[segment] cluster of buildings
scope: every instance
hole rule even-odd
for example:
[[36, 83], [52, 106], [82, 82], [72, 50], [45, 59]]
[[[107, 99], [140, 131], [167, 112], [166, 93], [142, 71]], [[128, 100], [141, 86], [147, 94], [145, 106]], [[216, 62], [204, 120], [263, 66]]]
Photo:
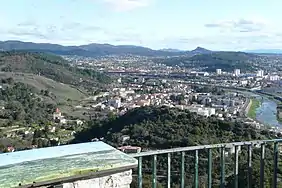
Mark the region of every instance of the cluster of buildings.
[[[241, 70], [239, 69], [234, 69], [233, 75], [232, 73], [223, 72], [222, 69], [216, 69], [216, 75], [220, 76], [221, 75], [231, 75], [235, 77], [239, 77], [243, 78], [248, 77], [249, 79], [252, 78], [261, 78], [271, 81], [276, 81], [280, 80], [280, 75], [279, 77], [278, 73], [271, 73], [265, 74], [265, 71], [263, 70], [259, 70], [255, 73], [241, 73]], [[206, 73], [205, 76], [208, 76]]]
[[228, 73], [224, 72], [223, 73], [221, 69], [217, 69], [215, 73], [210, 73], [209, 75], [196, 77], [196, 78], [188, 80], [189, 83], [196, 84], [206, 84], [211, 86], [214, 85], [225, 87], [239, 88], [243, 88], [253, 90], [262, 90], [260, 89], [273, 85], [281, 84], [280, 83], [281, 76], [276, 73], [275, 72], [266, 74], [264, 70], [259, 70], [255, 73], [242, 73], [240, 69], [235, 69], [233, 73]]
[[56, 110], [53, 114], [53, 119], [54, 123], [62, 124], [66, 124], [72, 122], [70, 123], [75, 123], [77, 125], [82, 125], [83, 123], [83, 121], [79, 119], [75, 120], [68, 120], [64, 117], [66, 116], [63, 116], [60, 110], [58, 109], [60, 108], [56, 108]]
[[238, 81], [242, 82], [243, 84], [249, 82], [247, 81], [253, 79], [257, 80], [261, 80], [263, 79], [267, 81], [277, 81], [281, 79], [280, 75], [277, 74], [279, 73], [271, 73], [265, 74], [264, 70], [258, 70], [257, 72], [253, 73], [242, 73], [240, 69], [234, 69], [234, 71], [232, 72], [225, 72], [221, 69], [216, 69], [216, 72], [214, 73], [205, 72], [201, 71], [192, 71], [187, 74], [187, 75], [196, 77], [201, 78], [217, 76], [221, 78], [228, 77], [232, 76], [233, 77]]
[[214, 108], [209, 107], [205, 107], [204, 105], [193, 104], [189, 106], [179, 105], [174, 106], [183, 110], [185, 109], [203, 116], [208, 117], [214, 115], [216, 115], [216, 109]]
[[200, 93], [193, 90], [189, 84], [160, 80], [156, 81], [155, 85], [146, 85], [147, 82], [142, 84], [134, 83], [127, 85], [127, 88], [122, 87], [118, 88], [112, 88], [111, 91], [101, 93], [98, 95], [92, 97], [92, 103], [91, 108], [98, 109], [105, 111], [110, 111], [121, 115], [127, 112], [128, 110], [144, 106], [165, 106], [173, 108], [185, 109], [203, 116], [209, 117], [210, 116], [216, 116], [219, 118], [236, 117], [242, 108], [246, 100], [244, 97], [233, 92], [221, 94], [205, 93]]

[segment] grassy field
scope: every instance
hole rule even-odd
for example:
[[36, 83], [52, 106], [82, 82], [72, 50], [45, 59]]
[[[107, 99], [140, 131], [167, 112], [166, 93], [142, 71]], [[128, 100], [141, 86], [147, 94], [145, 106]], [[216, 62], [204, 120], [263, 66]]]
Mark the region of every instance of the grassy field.
[[248, 112], [247, 116], [250, 118], [255, 119], [256, 117], [256, 110], [260, 105], [260, 101], [258, 99], [252, 98], [250, 102], [251, 102], [251, 105]]

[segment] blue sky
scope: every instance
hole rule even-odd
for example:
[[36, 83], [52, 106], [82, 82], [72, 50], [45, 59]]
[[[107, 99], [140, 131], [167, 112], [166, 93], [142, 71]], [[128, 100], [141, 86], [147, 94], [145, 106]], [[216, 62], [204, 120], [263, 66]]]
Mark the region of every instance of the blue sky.
[[164, 48], [193, 49], [199, 46], [214, 50], [234, 50], [257, 49], [282, 49], [282, 26], [279, 21], [282, 16], [281, 10], [282, 4], [282, 0], [225, 0], [8, 0], [1, 2], [0, 10], [0, 40], [21, 40], [26, 41], [56, 43], [66, 45], [78, 45], [92, 43], [102, 43], [134, 45], [141, 45], [156, 49]]

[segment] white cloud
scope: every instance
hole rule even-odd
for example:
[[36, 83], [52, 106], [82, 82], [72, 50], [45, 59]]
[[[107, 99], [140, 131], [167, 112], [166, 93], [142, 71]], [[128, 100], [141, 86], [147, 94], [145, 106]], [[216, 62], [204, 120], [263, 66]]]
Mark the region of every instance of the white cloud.
[[238, 51], [247, 49], [251, 50], [252, 49], [282, 49], [282, 31], [276, 30], [272, 32], [259, 32], [239, 33], [241, 32], [230, 34], [232, 33], [221, 33], [219, 32], [212, 35], [202, 36], [177, 36], [166, 38], [162, 41], [158, 42], [163, 45], [171, 48], [175, 48], [191, 50], [199, 46], [213, 50], [234, 50]]
[[107, 4], [111, 5], [115, 10], [120, 11], [129, 11], [137, 8], [144, 7], [145, 7], [151, 4], [152, 0], [104, 0]]
[[212, 49], [233, 50], [253, 49], [270, 48], [282, 48], [282, 36], [281, 38], [282, 29], [280, 26], [273, 22], [257, 17], [252, 18], [225, 20], [221, 20], [208, 23], [204, 25], [208, 31], [212, 31], [209, 36], [193, 37], [188, 37], [180, 41], [185, 47], [185, 43], [190, 45], [208, 47]]
[[224, 32], [240, 32], [244, 33], [261, 31], [265, 29], [269, 24], [265, 20], [257, 19], [244, 19], [240, 18], [242, 19], [228, 20], [223, 20], [205, 24], [205, 27], [210, 28], [217, 28]]
[[65, 20], [61, 24], [43, 23], [31, 19], [0, 28], [1, 40], [18, 40], [38, 42], [58, 43], [68, 45], [77, 45], [89, 43], [131, 44], [148, 46], [156, 49], [161, 48], [193, 49], [198, 46], [204, 47], [213, 50], [235, 50], [250, 49], [273, 48], [282, 49], [282, 28], [278, 25], [259, 19], [247, 19], [225, 20], [205, 24], [207, 31], [213, 30], [215, 32], [206, 32], [206, 35], [198, 34], [186, 33], [182, 35], [175, 33], [171, 34], [163, 33], [160, 34], [155, 31], [140, 31], [133, 27], [125, 26], [119, 26], [119, 28], [114, 28], [110, 25], [87, 23]]
[[116, 30], [110, 27], [106, 26], [96, 25], [88, 23], [84, 24], [79, 22], [67, 22], [55, 25], [53, 24], [41, 24], [40, 22], [34, 21], [28, 20], [30, 21], [24, 21], [14, 25], [0, 29], [1, 40], [18, 40], [38, 42], [58, 43], [68, 45], [77, 45], [89, 43], [107, 43], [130, 44], [140, 44], [140, 41], [145, 39], [140, 34], [133, 29], [126, 27], [122, 27]]

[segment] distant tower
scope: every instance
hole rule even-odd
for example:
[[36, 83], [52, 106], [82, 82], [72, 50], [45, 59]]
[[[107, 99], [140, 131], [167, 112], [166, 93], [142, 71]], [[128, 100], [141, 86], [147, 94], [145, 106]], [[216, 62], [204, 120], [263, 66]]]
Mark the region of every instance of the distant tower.
[[263, 70], [259, 70], [257, 73], [258, 78], [259, 77], [263, 77], [264, 75], [264, 71]]
[[60, 111], [57, 107], [56, 110], [53, 114], [53, 120], [60, 120], [62, 116]]
[[220, 69], [216, 69], [216, 73], [217, 75], [221, 75], [222, 74], [222, 70]]
[[139, 77], [139, 82], [144, 83], [145, 82], [145, 78], [141, 77], [140, 79]]
[[234, 75], [237, 76], [241, 75], [240, 74], [240, 69], [235, 69], [234, 71]]

